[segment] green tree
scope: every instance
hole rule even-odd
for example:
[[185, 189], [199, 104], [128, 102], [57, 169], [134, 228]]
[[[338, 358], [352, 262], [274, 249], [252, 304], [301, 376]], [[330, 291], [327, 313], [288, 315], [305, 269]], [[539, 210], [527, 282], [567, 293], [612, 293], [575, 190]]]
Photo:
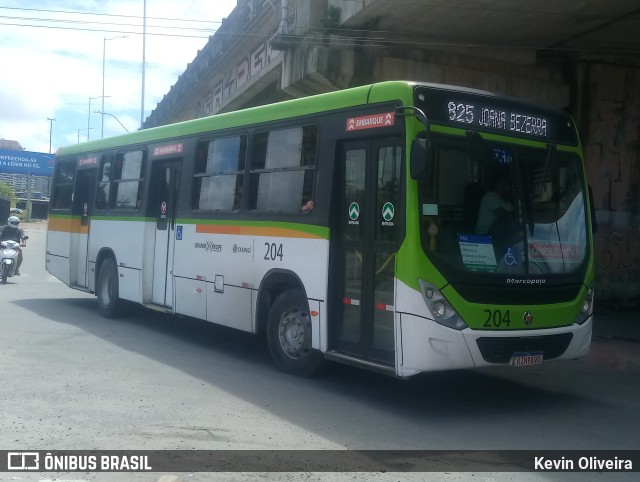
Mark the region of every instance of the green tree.
[[0, 181], [0, 195], [8, 196], [12, 199], [15, 197], [15, 193], [13, 187], [6, 183], [7, 182]]

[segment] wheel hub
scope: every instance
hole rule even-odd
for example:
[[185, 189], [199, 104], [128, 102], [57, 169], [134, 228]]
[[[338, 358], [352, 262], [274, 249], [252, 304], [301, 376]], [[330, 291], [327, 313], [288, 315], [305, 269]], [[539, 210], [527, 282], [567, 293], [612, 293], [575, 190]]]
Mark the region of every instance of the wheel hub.
[[297, 309], [283, 315], [280, 321], [279, 330], [279, 337], [282, 348], [287, 355], [292, 358], [298, 359], [305, 355], [308, 349], [308, 334], [309, 326], [308, 315], [304, 312]]

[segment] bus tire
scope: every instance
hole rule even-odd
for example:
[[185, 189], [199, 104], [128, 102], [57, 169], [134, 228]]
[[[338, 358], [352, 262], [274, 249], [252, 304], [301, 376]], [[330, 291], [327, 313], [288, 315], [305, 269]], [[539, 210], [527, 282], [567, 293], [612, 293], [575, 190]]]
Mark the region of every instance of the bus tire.
[[279, 295], [270, 308], [267, 323], [267, 331], [266, 335], [268, 348], [277, 367], [287, 373], [299, 376], [310, 376], [317, 372], [323, 360], [323, 356], [321, 352], [312, 348], [312, 328], [307, 299], [302, 291], [298, 289], [290, 289]]
[[119, 284], [117, 267], [113, 258], [107, 258], [101, 264], [98, 276], [96, 292], [98, 303], [98, 310], [103, 317], [110, 318], [115, 318], [119, 313], [120, 302], [119, 297]]

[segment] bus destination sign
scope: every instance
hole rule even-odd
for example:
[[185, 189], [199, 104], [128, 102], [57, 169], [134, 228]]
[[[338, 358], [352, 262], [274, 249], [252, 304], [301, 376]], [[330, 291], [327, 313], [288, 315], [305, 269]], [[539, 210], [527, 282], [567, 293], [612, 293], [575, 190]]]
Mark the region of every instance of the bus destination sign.
[[416, 106], [420, 108], [431, 122], [447, 124], [469, 129], [487, 130], [512, 135], [526, 136], [532, 138], [564, 142], [577, 144], [577, 136], [570, 116], [562, 112], [507, 99], [495, 97], [482, 92], [464, 91], [452, 91], [419, 86], [416, 91]]
[[549, 123], [547, 118], [543, 116], [538, 116], [512, 110], [508, 111], [492, 106], [472, 103], [455, 100], [450, 100], [447, 104], [447, 113], [449, 121], [469, 125], [476, 125], [480, 127], [502, 130], [542, 137], [548, 137], [548, 132], [547, 128]]

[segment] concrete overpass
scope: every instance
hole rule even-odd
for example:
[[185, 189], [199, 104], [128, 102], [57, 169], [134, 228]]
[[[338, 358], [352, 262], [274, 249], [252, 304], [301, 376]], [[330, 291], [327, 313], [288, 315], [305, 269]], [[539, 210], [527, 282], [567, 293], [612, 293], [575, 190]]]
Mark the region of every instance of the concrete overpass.
[[640, 297], [640, 6], [633, 0], [528, 1], [518, 0], [239, 0], [237, 7], [208, 42], [145, 122], [145, 128], [276, 101], [383, 80], [404, 79], [446, 83], [479, 88], [548, 104], [571, 112], [579, 126], [594, 194], [599, 227], [595, 243], [600, 299], [631, 301]]

